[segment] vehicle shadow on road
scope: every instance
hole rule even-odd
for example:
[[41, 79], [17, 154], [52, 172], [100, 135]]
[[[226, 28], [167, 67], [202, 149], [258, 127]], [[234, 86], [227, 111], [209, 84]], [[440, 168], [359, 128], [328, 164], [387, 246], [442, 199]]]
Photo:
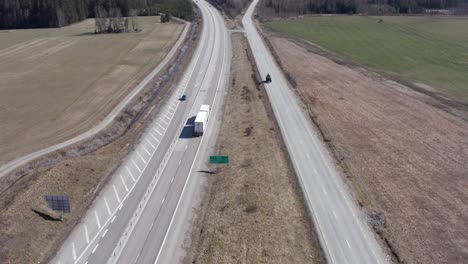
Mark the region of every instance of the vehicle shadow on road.
[[180, 138], [192, 138], [193, 136], [193, 128], [195, 117], [196, 116], [193, 116], [188, 119], [179, 137]]

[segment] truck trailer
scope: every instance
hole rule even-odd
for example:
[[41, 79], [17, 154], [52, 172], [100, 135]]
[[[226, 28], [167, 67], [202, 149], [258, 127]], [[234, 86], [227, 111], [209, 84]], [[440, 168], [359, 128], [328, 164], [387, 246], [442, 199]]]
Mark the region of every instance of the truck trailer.
[[198, 136], [203, 135], [204, 131], [206, 130], [206, 126], [208, 121], [208, 118], [210, 110], [210, 106], [208, 105], [202, 105], [195, 119], [194, 124], [193, 134], [194, 136]]

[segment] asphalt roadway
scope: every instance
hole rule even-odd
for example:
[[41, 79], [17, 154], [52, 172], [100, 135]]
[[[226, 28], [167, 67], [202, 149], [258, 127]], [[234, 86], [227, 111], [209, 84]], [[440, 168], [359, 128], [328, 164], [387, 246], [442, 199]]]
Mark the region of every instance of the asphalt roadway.
[[252, 15], [259, 0], [254, 0], [249, 7], [243, 18], [242, 22], [259, 71], [262, 76], [271, 75], [272, 82], [264, 85], [266, 90], [288, 151], [303, 191], [307, 205], [311, 212], [324, 253], [329, 263], [346, 263], [367, 264], [387, 263], [387, 259], [366, 222], [366, 217], [361, 213], [336, 170], [333, 160], [301, 108], [295, 96], [289, 87], [285, 77], [258, 32], [252, 19]]
[[[172, 263], [184, 237], [186, 224], [191, 215], [191, 202], [198, 185], [193, 183], [206, 161], [215, 137], [215, 130], [219, 123], [217, 119], [228, 78], [230, 62], [230, 41], [223, 19], [219, 12], [204, 1], [195, 2], [200, 8], [203, 18], [203, 27], [199, 44], [185, 74], [174, 93], [168, 100], [133, 151], [114, 174], [111, 180], [103, 189], [82, 220], [62, 246], [51, 263]], [[192, 137], [192, 122], [202, 103], [212, 105], [207, 132], [201, 137]], [[178, 101], [182, 93], [187, 95], [187, 101]]]

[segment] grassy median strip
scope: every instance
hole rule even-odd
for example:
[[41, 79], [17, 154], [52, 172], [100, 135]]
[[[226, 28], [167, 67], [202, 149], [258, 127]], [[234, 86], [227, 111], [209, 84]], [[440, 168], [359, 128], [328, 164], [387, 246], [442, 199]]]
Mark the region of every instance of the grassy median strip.
[[353, 16], [319, 16], [293, 20], [283, 20], [267, 23], [268, 27], [277, 31], [285, 32], [293, 36], [313, 42], [331, 51], [347, 57], [358, 63], [394, 73], [413, 81], [434, 86], [451, 95], [468, 100], [468, 90], [466, 84], [468, 80], [468, 37], [466, 30], [468, 26], [468, 18], [454, 17], [431, 17], [425, 16], [409, 17], [405, 16], [379, 17]]
[[213, 180], [206, 202], [202, 208], [199, 232], [195, 235], [191, 253], [186, 263], [322, 263], [322, 257], [311, 225], [300, 195], [294, 173], [288, 162], [287, 155], [283, 150], [279, 132], [275, 124], [271, 119], [263, 86], [257, 86], [253, 78], [253, 70], [247, 54], [248, 45], [243, 35], [235, 33], [232, 35], [233, 45], [233, 79], [225, 103], [223, 121], [217, 144], [219, 155], [229, 155], [230, 165], [220, 165], [220, 172], [210, 175]]

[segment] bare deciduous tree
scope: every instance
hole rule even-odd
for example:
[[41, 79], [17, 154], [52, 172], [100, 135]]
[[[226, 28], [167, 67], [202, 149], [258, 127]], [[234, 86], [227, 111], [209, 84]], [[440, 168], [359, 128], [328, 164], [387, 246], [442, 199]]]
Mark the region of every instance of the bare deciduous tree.
[[107, 14], [107, 13], [105, 9], [101, 6], [97, 6], [94, 8], [95, 18], [95, 24], [96, 28], [95, 32], [97, 33], [101, 33], [105, 31], [107, 26], [107, 20], [106, 22]]
[[138, 31], [139, 24], [138, 17], [138, 11], [133, 9], [129, 11], [131, 12], [130, 13], [132, 28], [134, 31]]

